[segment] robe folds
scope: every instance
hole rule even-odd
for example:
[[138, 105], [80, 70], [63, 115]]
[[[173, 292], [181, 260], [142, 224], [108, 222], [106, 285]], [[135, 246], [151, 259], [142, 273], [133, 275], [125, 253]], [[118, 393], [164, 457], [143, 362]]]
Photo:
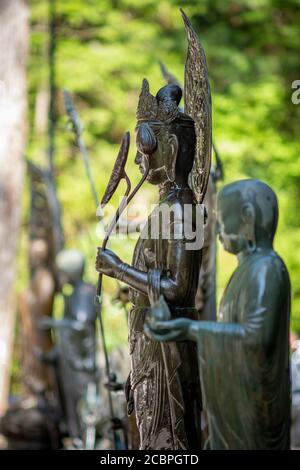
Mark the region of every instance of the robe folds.
[[289, 449], [290, 417], [289, 335], [290, 291], [289, 277], [284, 262], [271, 250], [262, 250], [248, 255], [242, 260], [232, 276], [223, 296], [220, 307], [219, 322], [201, 322], [201, 326], [197, 332], [198, 351], [204, 407], [207, 411], [210, 438], [207, 446], [212, 449], [241, 449], [245, 450], [264, 449]]
[[[179, 344], [175, 343], [161, 344], [145, 336], [143, 326], [151, 309], [148, 297], [132, 289], [131, 294], [133, 305], [129, 315], [129, 341], [131, 364], [130, 382], [133, 393], [136, 418], [140, 436], [140, 449], [168, 450], [200, 449], [201, 441], [201, 396], [196, 344], [191, 341], [185, 341]], [[184, 292], [180, 291], [180, 296], [176, 295], [176, 287], [174, 291], [174, 299], [168, 303], [172, 318], [187, 317], [196, 320], [198, 314], [194, 306], [200, 260], [198, 251], [186, 250], [185, 239], [175, 239], [171, 234], [169, 239], [162, 238], [162, 223], [158, 219], [159, 204], [149, 217], [146, 230], [157, 223], [158, 237], [146, 237], [142, 234], [136, 246], [133, 258], [133, 266], [140, 270], [148, 273], [149, 284], [151, 284], [151, 272], [161, 272], [162, 276], [170, 278], [175, 286], [183, 286], [182, 279], [187, 280]], [[176, 190], [167, 194], [163, 202], [174, 207], [176, 213], [172, 225], [180, 230], [182, 226], [181, 217], [176, 218], [178, 214], [182, 215], [183, 204], [193, 204], [193, 196], [191, 190]], [[159, 290], [160, 281], [157, 286]]]

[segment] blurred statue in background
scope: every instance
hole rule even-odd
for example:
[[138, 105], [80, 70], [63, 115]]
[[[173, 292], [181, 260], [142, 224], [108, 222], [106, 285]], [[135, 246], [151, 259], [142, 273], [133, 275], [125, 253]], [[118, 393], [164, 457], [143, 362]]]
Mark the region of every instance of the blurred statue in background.
[[289, 351], [290, 284], [287, 270], [283, 262], [273, 250], [273, 241], [278, 221], [278, 206], [275, 194], [266, 184], [256, 180], [243, 180], [225, 186], [218, 196], [218, 223], [220, 240], [226, 250], [238, 256], [238, 265], [226, 288], [220, 305], [219, 322], [202, 321], [198, 322], [186, 319], [155, 322], [155, 318], [146, 328], [148, 336], [159, 341], [180, 341], [189, 339], [197, 342], [199, 363], [203, 396], [208, 418], [209, 432], [208, 447], [212, 449], [239, 449], [244, 450], [267, 449], [288, 449], [290, 441], [290, 396]]
[[[198, 314], [194, 304], [198, 280], [202, 246], [186, 247], [196, 241], [185, 234], [195, 232], [198, 205], [203, 201], [209, 174], [211, 151], [211, 103], [207, 69], [204, 52], [187, 17], [182, 12], [188, 37], [188, 52], [185, 73], [185, 113], [181, 112], [178, 107], [183, 93], [178, 85], [168, 85], [159, 90], [156, 96], [151, 95], [148, 82], [144, 80], [137, 110], [137, 153], [135, 161], [149, 183], [157, 185], [159, 189], [159, 204], [150, 215], [135, 248], [132, 266], [122, 262], [112, 251], [99, 249], [96, 265], [98, 271], [126, 283], [130, 288], [133, 305], [129, 315], [129, 342], [131, 361], [130, 381], [127, 385], [127, 395], [130, 401], [129, 412], [134, 409], [140, 436], [140, 449], [198, 449], [201, 444], [201, 401], [196, 349], [192, 341], [184, 341], [179, 344], [159, 344], [148, 338], [144, 333], [143, 327], [151, 305], [155, 306], [162, 301], [168, 307], [162, 312], [170, 312], [171, 319], [181, 316], [196, 320]], [[165, 224], [159, 216], [164, 206], [174, 210], [174, 219]], [[184, 205], [191, 207], [191, 218], [185, 221]], [[202, 216], [199, 231], [203, 230], [204, 220]], [[170, 229], [169, 237], [164, 236], [166, 227]], [[188, 225], [189, 230], [184, 230], [184, 224]]]
[[29, 261], [30, 283], [28, 289], [23, 292], [20, 297], [20, 310], [22, 334], [22, 383], [27, 394], [35, 394], [46, 393], [55, 389], [53, 374], [40, 360], [40, 353], [47, 353], [53, 346], [52, 338], [50, 332], [39, 330], [38, 323], [40, 318], [46, 316], [51, 317], [53, 312], [54, 297], [57, 289], [57, 282], [54, 262], [56, 254], [63, 248], [63, 234], [57, 213], [60, 209], [56, 196], [51, 187], [47, 172], [40, 169], [32, 163], [28, 162], [31, 181], [31, 202], [29, 228]]
[[[67, 434], [76, 442], [77, 438], [80, 446], [88, 437], [84, 434], [88, 429], [88, 416], [84, 415], [85, 411], [91, 407], [86, 400], [92, 397], [91, 402], [95, 402], [97, 389], [98, 376], [96, 362], [96, 312], [94, 303], [95, 291], [94, 286], [83, 281], [85, 260], [83, 254], [77, 250], [63, 250], [56, 256], [56, 263], [59, 282], [64, 294], [64, 315], [62, 319], [58, 320], [45, 317], [40, 323], [41, 331], [47, 331], [56, 330], [56, 348], [44, 356], [44, 361], [56, 364], [57, 374], [63, 413], [67, 427]], [[67, 285], [72, 292], [66, 293]]]
[[57, 288], [57, 283], [54, 263], [55, 255], [63, 247], [63, 234], [60, 219], [60, 208], [51, 176], [49, 172], [38, 167], [28, 160], [28, 167], [31, 185], [31, 196], [29, 230], [29, 287], [21, 293], [19, 300], [19, 308], [21, 324], [21, 377], [22, 395], [18, 401], [11, 406], [1, 422], [1, 432], [8, 438], [10, 447], [47, 448], [59, 448], [58, 411], [59, 407], [55, 374], [53, 370], [43, 364], [41, 357], [54, 347], [50, 331], [41, 331], [38, 326], [40, 318], [45, 317], [52, 318], [54, 298]]

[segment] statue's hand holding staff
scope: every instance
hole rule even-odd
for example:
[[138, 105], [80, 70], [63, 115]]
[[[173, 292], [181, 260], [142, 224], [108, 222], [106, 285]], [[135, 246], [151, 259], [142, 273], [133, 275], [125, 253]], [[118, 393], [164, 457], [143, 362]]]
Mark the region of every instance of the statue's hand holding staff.
[[103, 249], [99, 247], [98, 246], [97, 253], [96, 261], [95, 265], [96, 269], [99, 273], [101, 273], [110, 277], [115, 277], [117, 271], [122, 263], [122, 261], [115, 253], [108, 249]]

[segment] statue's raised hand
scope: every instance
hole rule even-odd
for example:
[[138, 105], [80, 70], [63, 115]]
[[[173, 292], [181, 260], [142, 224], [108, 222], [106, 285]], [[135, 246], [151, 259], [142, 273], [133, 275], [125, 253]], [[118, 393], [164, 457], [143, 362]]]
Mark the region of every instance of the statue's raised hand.
[[111, 277], [116, 277], [120, 267], [123, 263], [119, 257], [114, 253], [110, 250], [106, 249], [98, 248], [97, 253], [96, 262], [95, 266], [97, 271]]
[[144, 330], [147, 336], [154, 340], [161, 342], [163, 341], [167, 342], [178, 341], [182, 341], [190, 339], [189, 336], [189, 332], [192, 321], [188, 319], [181, 318], [173, 320], [165, 321], [158, 321], [154, 323], [152, 321], [151, 325], [146, 323], [144, 326]]

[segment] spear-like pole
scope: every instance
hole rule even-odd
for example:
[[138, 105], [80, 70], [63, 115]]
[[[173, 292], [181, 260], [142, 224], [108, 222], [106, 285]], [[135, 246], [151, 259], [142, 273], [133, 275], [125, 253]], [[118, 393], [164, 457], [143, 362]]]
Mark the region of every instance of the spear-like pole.
[[82, 136], [83, 127], [79, 118], [79, 116], [74, 105], [71, 94], [66, 90], [64, 90], [64, 100], [66, 112], [72, 125], [73, 130], [75, 134], [77, 144], [79, 148], [83, 161], [87, 177], [89, 181], [93, 199], [97, 208], [99, 205], [99, 201], [94, 180], [90, 166], [88, 151]]

